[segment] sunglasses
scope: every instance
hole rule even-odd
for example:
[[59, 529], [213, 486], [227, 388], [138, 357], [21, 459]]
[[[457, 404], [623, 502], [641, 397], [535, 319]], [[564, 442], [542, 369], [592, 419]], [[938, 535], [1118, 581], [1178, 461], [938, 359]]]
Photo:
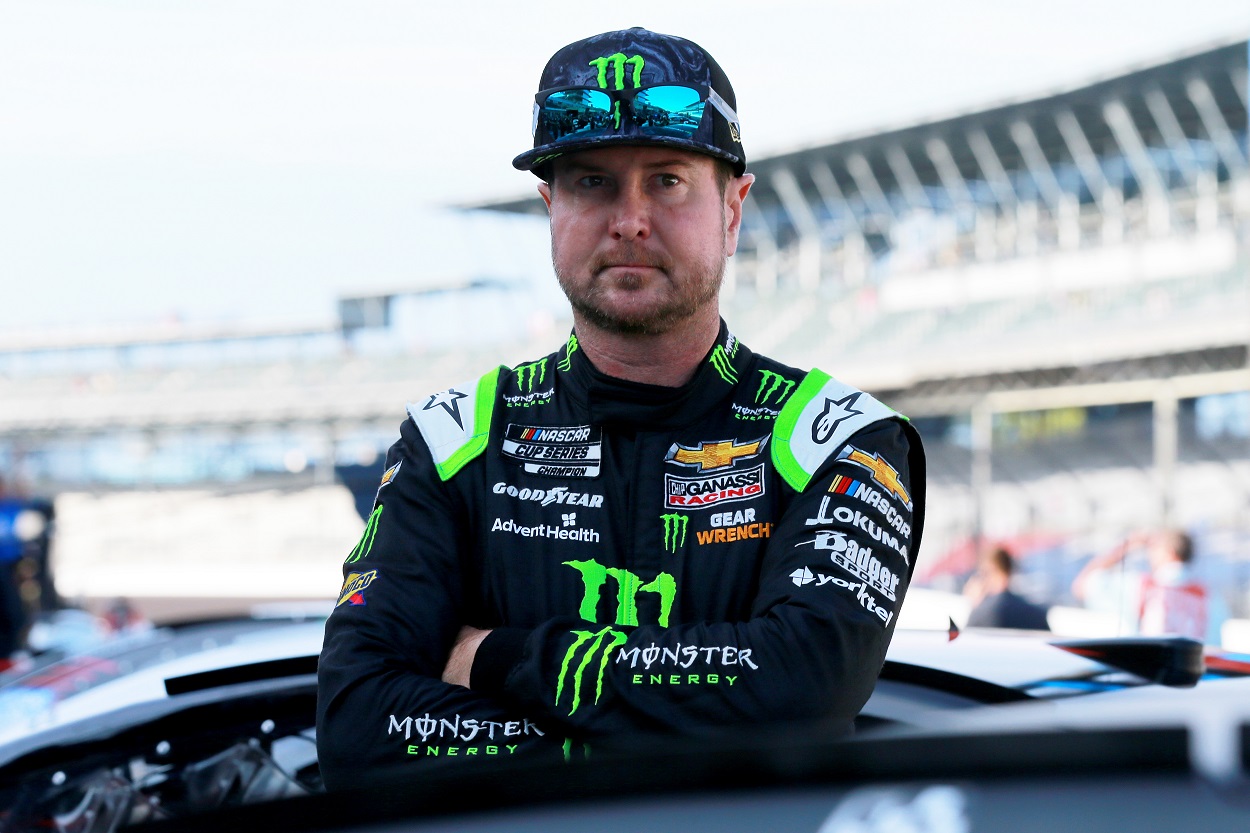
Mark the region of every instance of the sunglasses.
[[569, 137], [588, 138], [618, 131], [622, 126], [623, 111], [643, 135], [691, 139], [700, 125], [706, 105], [710, 103], [730, 123], [731, 131], [737, 141], [738, 115], [716, 91], [706, 86], [656, 85], [631, 90], [607, 90], [589, 87], [573, 87], [542, 91], [535, 98], [533, 132], [544, 144]]

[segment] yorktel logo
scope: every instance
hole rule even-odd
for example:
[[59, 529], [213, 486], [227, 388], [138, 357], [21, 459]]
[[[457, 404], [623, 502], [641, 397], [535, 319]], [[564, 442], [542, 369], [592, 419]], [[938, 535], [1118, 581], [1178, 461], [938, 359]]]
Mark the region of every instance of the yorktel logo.
[[667, 552], [675, 554], [679, 548], [684, 547], [688, 525], [688, 516], [677, 513], [671, 513], [660, 516], [664, 526], [664, 547]]
[[866, 452], [852, 446], [847, 446], [838, 453], [838, 460], [845, 460], [869, 471], [873, 479], [889, 493], [900, 501], [909, 512], [913, 510], [911, 498], [902, 484], [897, 470], [877, 454]]
[[545, 489], [520, 488], [500, 481], [493, 486], [492, 491], [496, 494], [504, 494], [523, 501], [539, 502], [541, 506], [557, 505], [580, 506], [590, 508], [602, 508], [605, 496], [590, 493], [574, 492], [563, 486]]
[[836, 565], [851, 574], [868, 582], [870, 586], [880, 592], [893, 602], [895, 600], [899, 577], [881, 563], [872, 553], [870, 548], [861, 546], [841, 532], [835, 531], [819, 531], [814, 540], [797, 543], [795, 547], [809, 545], [818, 550], [831, 552], [830, 559]]
[[757, 456], [767, 444], [767, 435], [756, 440], [743, 443], [732, 440], [712, 442], [701, 442], [696, 446], [686, 446], [676, 443], [671, 446], [666, 456], [666, 462], [670, 462], [683, 466], [695, 468], [700, 472], [711, 471], [732, 467], [740, 460], [748, 460]]
[[862, 512], [843, 506], [836, 507], [829, 513], [830, 496], [823, 496], [816, 518], [806, 519], [805, 524], [809, 526], [828, 525], [839, 523], [851, 526], [864, 532], [877, 541], [884, 544], [901, 555], [905, 563], [910, 564], [907, 545], [903, 544], [888, 531], [880, 527], [870, 518]]
[[868, 586], [865, 582], [850, 582], [830, 575], [813, 573], [809, 568], [805, 567], [793, 571], [790, 576], [796, 586], [803, 586], [817, 581], [817, 586], [823, 586], [831, 583], [838, 587], [856, 592], [856, 599], [865, 610], [877, 616], [883, 623], [888, 625], [893, 616], [893, 612], [886, 609], [877, 599], [867, 592]]
[[501, 451], [503, 456], [521, 462], [524, 470], [530, 473], [579, 477], [594, 477], [599, 474], [601, 453], [601, 429], [596, 426], [550, 427], [542, 426], [529, 426], [510, 423], [506, 429]]
[[740, 472], [689, 478], [665, 474], [665, 507], [670, 508], [699, 508], [752, 499], [765, 494], [764, 473], [763, 463], [753, 468]]

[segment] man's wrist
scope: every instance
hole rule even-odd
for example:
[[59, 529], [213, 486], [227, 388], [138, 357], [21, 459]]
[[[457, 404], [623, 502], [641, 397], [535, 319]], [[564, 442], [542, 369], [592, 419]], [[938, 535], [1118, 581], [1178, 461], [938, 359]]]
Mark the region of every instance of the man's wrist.
[[470, 688], [485, 694], [502, 694], [506, 681], [513, 668], [520, 662], [530, 630], [522, 628], [502, 627], [491, 630], [478, 646], [473, 660], [470, 678]]

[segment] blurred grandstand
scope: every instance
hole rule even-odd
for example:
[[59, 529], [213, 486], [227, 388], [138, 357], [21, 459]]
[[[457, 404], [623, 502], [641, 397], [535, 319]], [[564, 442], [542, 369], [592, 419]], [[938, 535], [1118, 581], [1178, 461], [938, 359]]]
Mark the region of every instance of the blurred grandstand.
[[[797, 366], [821, 366], [911, 415], [928, 439], [931, 507], [919, 583], [952, 589], [972, 569], [975, 545], [987, 539], [1013, 544], [1037, 598], [1060, 603], [1082, 560], [1129, 531], [1176, 523], [1196, 533], [1200, 563], [1237, 616], [1250, 614], [1250, 166], [1247, 107], [1247, 40], [1242, 37], [1044, 95], [815, 145], [751, 162], [757, 179], [724, 292], [725, 317], [750, 346]], [[62, 535], [57, 578], [84, 594], [113, 575], [105, 595], [135, 583], [136, 546], [143, 565], [211, 563], [219, 575], [236, 565], [258, 595], [297, 595], [289, 566], [311, 558], [322, 576], [332, 574], [361, 527], [348, 498], [334, 498], [335, 471], [378, 465], [409, 400], [486, 368], [546, 353], [570, 324], [528, 284], [467, 281], [343, 299], [338, 326], [294, 331], [163, 330], [106, 338], [0, 340], [0, 467], [68, 505], [93, 505], [92, 543]], [[106, 509], [109, 489], [157, 489], [140, 515], [165, 518], [177, 493], [216, 494], [252, 507], [268, 536], [242, 530], [242, 515], [222, 517], [237, 531], [226, 545], [213, 544], [207, 528], [192, 541], [172, 530], [160, 545], [130, 542], [143, 518]], [[541, 215], [541, 201], [532, 196], [473, 208]], [[301, 529], [293, 500], [326, 502]], [[280, 503], [294, 525], [278, 535]], [[65, 533], [72, 513], [57, 506]]]

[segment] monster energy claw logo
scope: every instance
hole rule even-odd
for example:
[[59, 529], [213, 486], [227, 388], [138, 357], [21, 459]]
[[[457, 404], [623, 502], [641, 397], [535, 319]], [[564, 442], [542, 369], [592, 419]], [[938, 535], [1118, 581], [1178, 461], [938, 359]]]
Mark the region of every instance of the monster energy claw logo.
[[367, 557], [371, 551], [384, 507], [380, 505], [374, 509], [369, 518], [361, 538], [346, 559], [345, 563], [353, 563]]
[[675, 554], [679, 548], [683, 547], [685, 543], [689, 517], [678, 513], [669, 513], [661, 516], [664, 526], [664, 544], [666, 551]]
[[709, 360], [717, 372], [723, 380], [730, 384], [736, 384], [738, 379], [736, 368], [731, 364], [729, 355], [726, 351], [723, 345], [718, 344], [713, 350]]
[[540, 385], [544, 382], [547, 362], [545, 358], [536, 362], [518, 365], [516, 369], [518, 389], [525, 394], [533, 393], [535, 383]]
[[561, 359], [557, 365], [558, 370], [562, 372], [568, 372], [571, 368], [572, 355], [578, 350], [578, 341], [576, 335], [570, 335], [566, 347], [565, 356]]
[[627, 64], [633, 69], [631, 78], [633, 89], [641, 88], [641, 75], [645, 61], [643, 57], [638, 55], [628, 56], [618, 52], [606, 57], [601, 57], [590, 60], [589, 65], [596, 68], [598, 86], [602, 89], [608, 89], [607, 71], [608, 65], [612, 67], [614, 75], [614, 89], [619, 90], [624, 90], [626, 75], [625, 68]]
[[781, 391], [774, 404], [779, 405], [783, 402], [791, 392], [796, 384], [794, 380], [790, 380], [774, 372], [762, 369], [760, 384], [755, 395], [754, 404], [759, 405], [767, 404], [774, 393]]
[[[605, 671], [613, 650], [623, 644], [627, 638], [626, 634], [608, 626], [596, 632], [588, 631], [572, 631], [575, 640], [565, 653], [557, 683], [555, 705], [560, 705], [567, 681], [572, 681], [568, 715], [573, 715], [581, 705], [583, 684], [587, 671], [597, 659], [597, 668], [594, 672], [595, 686], [594, 703], [598, 704], [602, 693]], [[571, 670], [574, 662], [578, 659], [579, 651], [581, 655], [575, 670]]]

